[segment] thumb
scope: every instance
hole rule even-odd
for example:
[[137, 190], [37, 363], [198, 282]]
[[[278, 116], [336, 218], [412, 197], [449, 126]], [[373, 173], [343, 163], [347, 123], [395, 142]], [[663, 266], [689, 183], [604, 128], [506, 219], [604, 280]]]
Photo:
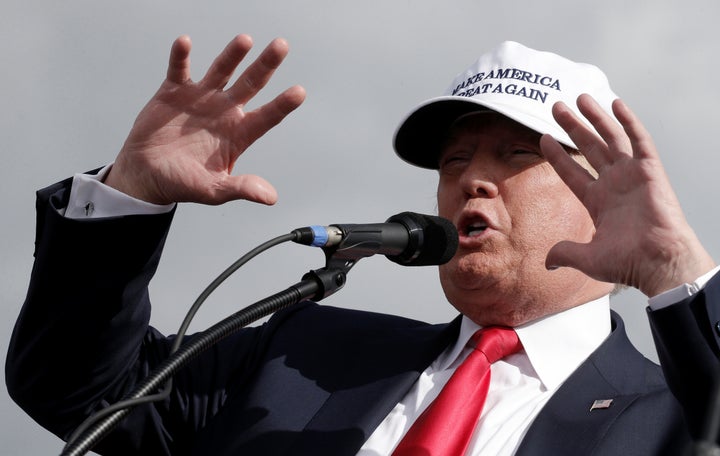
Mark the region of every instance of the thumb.
[[547, 269], [552, 270], [562, 267], [569, 267], [583, 271], [586, 262], [587, 254], [587, 245], [581, 243], [570, 241], [560, 241], [551, 248], [547, 255], [545, 265]]
[[240, 199], [267, 205], [272, 205], [276, 203], [278, 198], [277, 192], [273, 186], [266, 180], [260, 176], [252, 175], [242, 175], [234, 176], [230, 175], [224, 180], [220, 189], [218, 189], [219, 204], [226, 202]]

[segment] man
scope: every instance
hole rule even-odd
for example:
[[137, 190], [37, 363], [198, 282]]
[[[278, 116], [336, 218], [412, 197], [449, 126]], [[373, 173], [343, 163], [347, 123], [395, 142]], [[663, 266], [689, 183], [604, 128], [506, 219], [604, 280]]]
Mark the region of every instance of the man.
[[[438, 454], [409, 441], [424, 412], [473, 350], [465, 347], [479, 327], [512, 327], [517, 335], [516, 351], [493, 363], [485, 405], [462, 446], [470, 454], [567, 455], [677, 454], [700, 435], [717, 365], [718, 341], [713, 326], [718, 319], [716, 266], [686, 222], [647, 133], [628, 108], [614, 96], [598, 69], [506, 42], [456, 78], [446, 96], [423, 103], [402, 122], [395, 139], [396, 152], [407, 162], [439, 170], [438, 208], [458, 229], [461, 241], [456, 256], [439, 270], [446, 297], [463, 315], [447, 325], [431, 325], [402, 318], [304, 303], [275, 315], [264, 327], [247, 329], [221, 342], [176, 375], [169, 399], [138, 408], [97, 447], [106, 454], [389, 454], [409, 447], [412, 454]], [[93, 176], [82, 175], [39, 191], [36, 262], [26, 303], [16, 326], [7, 360], [7, 383], [12, 395], [38, 422], [65, 438], [86, 416], [119, 399], [166, 357], [172, 341], [148, 326], [150, 310], [146, 287], [157, 265], [175, 203], [183, 201], [217, 204], [240, 198], [271, 205], [277, 199], [273, 187], [261, 177], [230, 174], [237, 159], [250, 144], [301, 104], [305, 91], [294, 86], [254, 112], [244, 112], [241, 107], [262, 88], [287, 52], [286, 42], [277, 39], [225, 90], [233, 72], [250, 48], [250, 37], [238, 36], [219, 54], [202, 81], [189, 81], [189, 38], [181, 37], [173, 44], [167, 79], [139, 116], [115, 163]], [[651, 298], [651, 322], [672, 395], [660, 371], [630, 346], [619, 318], [610, 314], [607, 296], [614, 284], [635, 286]], [[70, 270], [64, 264], [74, 251], [102, 245], [98, 259]], [[451, 441], [457, 431], [453, 425], [440, 437]]]

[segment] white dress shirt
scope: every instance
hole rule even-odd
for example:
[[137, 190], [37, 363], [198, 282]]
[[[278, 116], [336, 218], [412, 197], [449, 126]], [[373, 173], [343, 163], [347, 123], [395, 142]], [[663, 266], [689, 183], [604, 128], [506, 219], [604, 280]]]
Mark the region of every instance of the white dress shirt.
[[[467, 455], [513, 455], [533, 420], [555, 391], [586, 358], [599, 346], [610, 333], [609, 297], [605, 297], [515, 328], [523, 347], [521, 351], [492, 364], [490, 386], [485, 405], [468, 450]], [[360, 450], [358, 456], [377, 456], [390, 454], [414, 421], [439, 393], [454, 371], [471, 351], [466, 345], [479, 326], [463, 316], [460, 334], [455, 344], [443, 352], [421, 375], [415, 385], [379, 426]], [[567, 331], [573, 327], [583, 327], [584, 331]]]

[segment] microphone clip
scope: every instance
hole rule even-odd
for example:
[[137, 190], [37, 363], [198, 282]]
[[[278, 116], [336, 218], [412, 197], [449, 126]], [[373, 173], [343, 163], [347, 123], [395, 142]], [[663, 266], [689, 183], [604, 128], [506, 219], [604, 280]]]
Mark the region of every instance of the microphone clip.
[[342, 288], [347, 283], [347, 275], [351, 268], [356, 264], [358, 260], [366, 256], [364, 255], [353, 258], [348, 257], [347, 253], [336, 247], [324, 247], [323, 249], [326, 259], [325, 267], [310, 271], [302, 276], [302, 280], [312, 280], [317, 284], [318, 288], [317, 293], [312, 299], [319, 301], [333, 294]]

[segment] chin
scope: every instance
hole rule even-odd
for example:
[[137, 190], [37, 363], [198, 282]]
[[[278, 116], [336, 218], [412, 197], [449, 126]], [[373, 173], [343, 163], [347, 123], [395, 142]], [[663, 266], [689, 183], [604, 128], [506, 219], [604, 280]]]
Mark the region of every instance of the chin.
[[469, 269], [459, 268], [454, 266], [440, 270], [440, 280], [447, 300], [460, 312], [478, 324], [485, 326], [491, 325], [516, 326], [530, 321], [538, 310], [527, 297], [518, 295], [518, 284], [512, 277], [498, 276], [497, 271], [478, 268]]
[[439, 271], [440, 278], [443, 288], [454, 290], [459, 294], [501, 293], [515, 287], [515, 269], [499, 263], [496, 257], [492, 259], [482, 253], [474, 253], [455, 257], [447, 264], [440, 266]]
[[502, 326], [515, 327], [536, 318], [533, 314], [531, 309], [525, 309], [514, 304], [496, 301], [474, 300], [470, 301], [456, 300], [451, 302], [458, 311], [476, 323], [482, 326]]

